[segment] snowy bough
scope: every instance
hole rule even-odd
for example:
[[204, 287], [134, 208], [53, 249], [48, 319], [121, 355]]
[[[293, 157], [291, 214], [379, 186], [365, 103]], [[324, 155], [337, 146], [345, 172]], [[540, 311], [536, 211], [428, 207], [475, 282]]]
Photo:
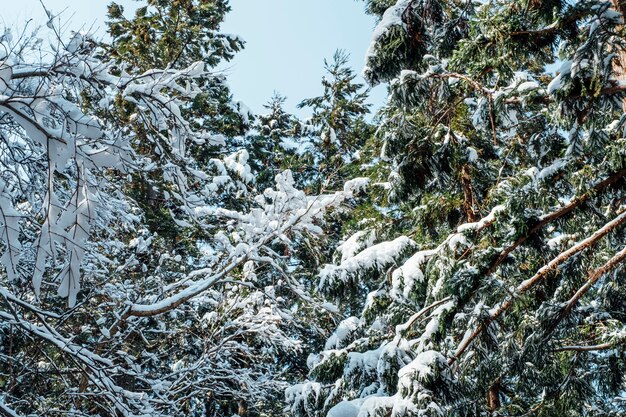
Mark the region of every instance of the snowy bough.
[[[224, 81], [208, 73], [201, 61], [180, 69], [165, 68], [130, 74], [121, 63], [107, 60], [111, 47], [78, 32], [66, 40], [55, 31], [49, 44], [35, 35], [14, 37], [7, 31], [0, 39], [0, 243], [2, 270], [0, 277], [0, 415], [121, 415], [126, 416], [227, 415], [233, 403], [242, 410], [264, 403], [284, 387], [278, 356], [299, 351], [300, 345], [293, 330], [291, 309], [299, 298], [308, 299], [301, 282], [283, 271], [287, 264], [298, 260], [288, 252], [320, 235], [325, 209], [338, 206], [353, 194], [349, 186], [340, 192], [311, 197], [296, 189], [289, 170], [277, 175], [274, 188], [256, 191], [246, 149], [232, 150], [223, 137], [196, 129], [185, 117], [190, 101], [202, 91], [200, 80], [212, 79], [215, 87]], [[146, 175], [158, 175], [161, 182], [148, 184], [165, 200], [162, 206], [188, 241], [185, 247], [165, 245], [162, 238], [144, 227], [144, 215], [133, 193]], [[187, 149], [205, 145], [215, 157], [199, 161]]]

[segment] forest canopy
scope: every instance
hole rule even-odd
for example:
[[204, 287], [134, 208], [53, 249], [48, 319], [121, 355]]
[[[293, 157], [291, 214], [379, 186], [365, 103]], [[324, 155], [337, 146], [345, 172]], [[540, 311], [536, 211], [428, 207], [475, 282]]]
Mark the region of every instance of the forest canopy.
[[[219, 28], [230, 9], [228, 0], [137, 0], [138, 8], [130, 16], [115, 0], [107, 6], [107, 40], [88, 32], [65, 32], [52, 19], [38, 31], [6, 27], [0, 36], [0, 416], [257, 417], [623, 416], [626, 412], [626, 40], [622, 0], [362, 0], [363, 10], [377, 19], [363, 68], [351, 69], [347, 53], [339, 50], [325, 61], [319, 96], [297, 98], [311, 117], [302, 119], [285, 110], [285, 98], [276, 92], [258, 115], [233, 98], [226, 75], [217, 69], [245, 47], [244, 40]], [[368, 102], [369, 86], [385, 84], [389, 97], [373, 115]], [[368, 85], [358, 82], [360, 70]]]

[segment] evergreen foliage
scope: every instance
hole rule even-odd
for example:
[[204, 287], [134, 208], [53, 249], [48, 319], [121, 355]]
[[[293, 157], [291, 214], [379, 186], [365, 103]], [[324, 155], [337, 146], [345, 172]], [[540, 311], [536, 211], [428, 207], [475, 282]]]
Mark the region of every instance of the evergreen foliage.
[[360, 151], [368, 137], [372, 135], [372, 128], [363, 117], [369, 113], [369, 106], [366, 102], [369, 91], [363, 89], [363, 85], [355, 82], [356, 74], [347, 64], [350, 56], [338, 49], [333, 56], [332, 63], [325, 60], [324, 64], [327, 75], [322, 78], [323, 95], [303, 100], [299, 105], [300, 108], [308, 108], [312, 109], [312, 115], [306, 126], [312, 142], [317, 173], [317, 178], [312, 179], [311, 186], [318, 192], [323, 189], [334, 189], [347, 180], [356, 176], [354, 169], [350, 169], [350, 165], [355, 166], [360, 161]]
[[[286, 391], [293, 415], [330, 417], [531, 415], [546, 416], [615, 416], [624, 414], [624, 318], [616, 301], [623, 292], [622, 263], [626, 256], [624, 191], [625, 187], [623, 98], [625, 91], [619, 57], [625, 46], [622, 16], [610, 1], [515, 1], [464, 2], [421, 0], [367, 1], [368, 10], [381, 18], [368, 53], [364, 74], [370, 83], [389, 82], [390, 100], [381, 113], [377, 136], [383, 144], [382, 156], [391, 162], [389, 210], [396, 213], [400, 227], [387, 236], [384, 222], [378, 235], [358, 230], [339, 248], [342, 258], [320, 270], [320, 290], [344, 301], [338, 305], [345, 317], [318, 354], [310, 358], [310, 380]], [[356, 294], [359, 309], [354, 309], [355, 293], [345, 292], [345, 287], [366, 286], [367, 295]]]
[[267, 415], [283, 408], [275, 400], [287, 385], [288, 373], [301, 362], [303, 323], [297, 311], [324, 308], [311, 297], [300, 274], [290, 274], [302, 255], [318, 244], [326, 210], [342, 210], [342, 205], [355, 191], [348, 186], [332, 193], [310, 197], [297, 188], [290, 170], [274, 171], [271, 181], [257, 184], [247, 149], [241, 148], [240, 129], [231, 130], [231, 116], [240, 119], [245, 130], [253, 122], [248, 112], [229, 98], [223, 77], [207, 71], [220, 57], [229, 58], [242, 42], [217, 32], [228, 3], [208, 1], [151, 1], [128, 21], [114, 3], [110, 8], [112, 43], [97, 42], [90, 35], [77, 33], [65, 40], [51, 21], [52, 44], [48, 45], [35, 36], [12, 38], [8, 32], [1, 38], [0, 95], [2, 163], [0, 241], [3, 266], [0, 281], [0, 415], [198, 416]]
[[300, 102], [312, 117], [303, 122], [285, 110], [285, 98], [275, 93], [259, 116], [234, 101], [223, 76], [214, 72], [219, 62], [231, 60], [245, 42], [219, 30], [229, 8], [228, 0], [144, 0], [132, 19], [114, 2], [108, 6], [110, 43], [81, 32], [65, 38], [50, 20], [51, 44], [36, 36], [0, 35], [0, 416], [402, 417], [465, 416], [620, 416], [626, 414], [626, 290], [623, 264], [626, 259], [626, 34], [623, 1], [589, 0], [365, 0], [365, 10], [378, 18], [362, 75], [370, 85], [387, 82], [389, 99], [371, 122], [367, 94], [341, 50], [326, 62], [321, 95]]

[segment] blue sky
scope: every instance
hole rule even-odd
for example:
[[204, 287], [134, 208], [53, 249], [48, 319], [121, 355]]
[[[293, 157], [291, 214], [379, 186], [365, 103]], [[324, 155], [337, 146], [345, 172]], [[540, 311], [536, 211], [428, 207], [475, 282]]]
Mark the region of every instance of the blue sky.
[[[372, 17], [365, 14], [363, 1], [351, 0], [231, 0], [232, 12], [226, 19], [223, 26], [225, 32], [238, 34], [247, 41], [246, 48], [233, 61], [228, 71], [230, 83], [235, 94], [254, 110], [259, 111], [275, 90], [288, 98], [287, 105], [289, 110], [303, 115], [294, 108], [301, 99], [320, 95], [324, 58], [331, 58], [336, 49], [344, 49], [351, 54], [351, 67], [360, 74], [375, 22]], [[385, 87], [378, 87], [372, 93], [370, 101], [378, 107], [384, 99]]]
[[[363, 12], [364, 4], [361, 0], [231, 0], [232, 11], [227, 17], [223, 25], [223, 31], [241, 36], [246, 42], [246, 49], [239, 53], [234, 60], [219, 68], [225, 71], [235, 98], [242, 101], [255, 112], [263, 112], [262, 105], [277, 91], [288, 98], [287, 109], [301, 116], [306, 116], [306, 112], [295, 108], [300, 100], [321, 94], [320, 80], [323, 74], [323, 59], [331, 57], [336, 49], [344, 49], [352, 55], [351, 66], [360, 74], [375, 20]], [[44, 0], [46, 7], [56, 13], [63, 11], [62, 21], [70, 20], [69, 29], [93, 28], [104, 34], [104, 18], [108, 0]], [[3, 25], [20, 28], [27, 20], [32, 19], [32, 26], [45, 23], [46, 17], [39, 0], [5, 1], [0, 16]], [[372, 93], [370, 100], [376, 109], [383, 103], [386, 88], [378, 86]], [[131, 0], [117, 0], [129, 9], [138, 3]]]

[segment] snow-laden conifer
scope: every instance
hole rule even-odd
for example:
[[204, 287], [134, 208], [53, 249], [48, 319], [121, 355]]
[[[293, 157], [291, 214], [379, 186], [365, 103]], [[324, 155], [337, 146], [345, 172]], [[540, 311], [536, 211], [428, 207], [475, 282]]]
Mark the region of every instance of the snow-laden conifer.
[[[382, 110], [378, 136], [383, 144], [383, 158], [391, 163], [389, 206], [385, 216], [405, 225], [402, 231], [379, 226], [376, 241], [363, 240], [364, 246], [319, 271], [323, 292], [343, 300], [338, 306], [345, 316], [323, 349], [309, 359], [310, 381], [289, 388], [286, 398], [294, 415], [329, 417], [531, 415], [617, 416], [624, 413], [624, 349], [623, 280], [625, 204], [623, 199], [625, 180], [622, 61], [624, 46], [623, 17], [611, 1], [468, 2], [404, 0], [392, 1], [369, 0], [367, 9], [381, 17], [366, 58], [365, 76], [371, 83], [390, 82], [390, 103]], [[355, 242], [364, 232], [355, 226], [344, 242]], [[340, 286], [347, 284], [361, 291], [344, 293]], [[377, 250], [388, 245], [398, 249], [392, 254]], [[399, 244], [403, 239], [411, 243], [403, 249]]]

